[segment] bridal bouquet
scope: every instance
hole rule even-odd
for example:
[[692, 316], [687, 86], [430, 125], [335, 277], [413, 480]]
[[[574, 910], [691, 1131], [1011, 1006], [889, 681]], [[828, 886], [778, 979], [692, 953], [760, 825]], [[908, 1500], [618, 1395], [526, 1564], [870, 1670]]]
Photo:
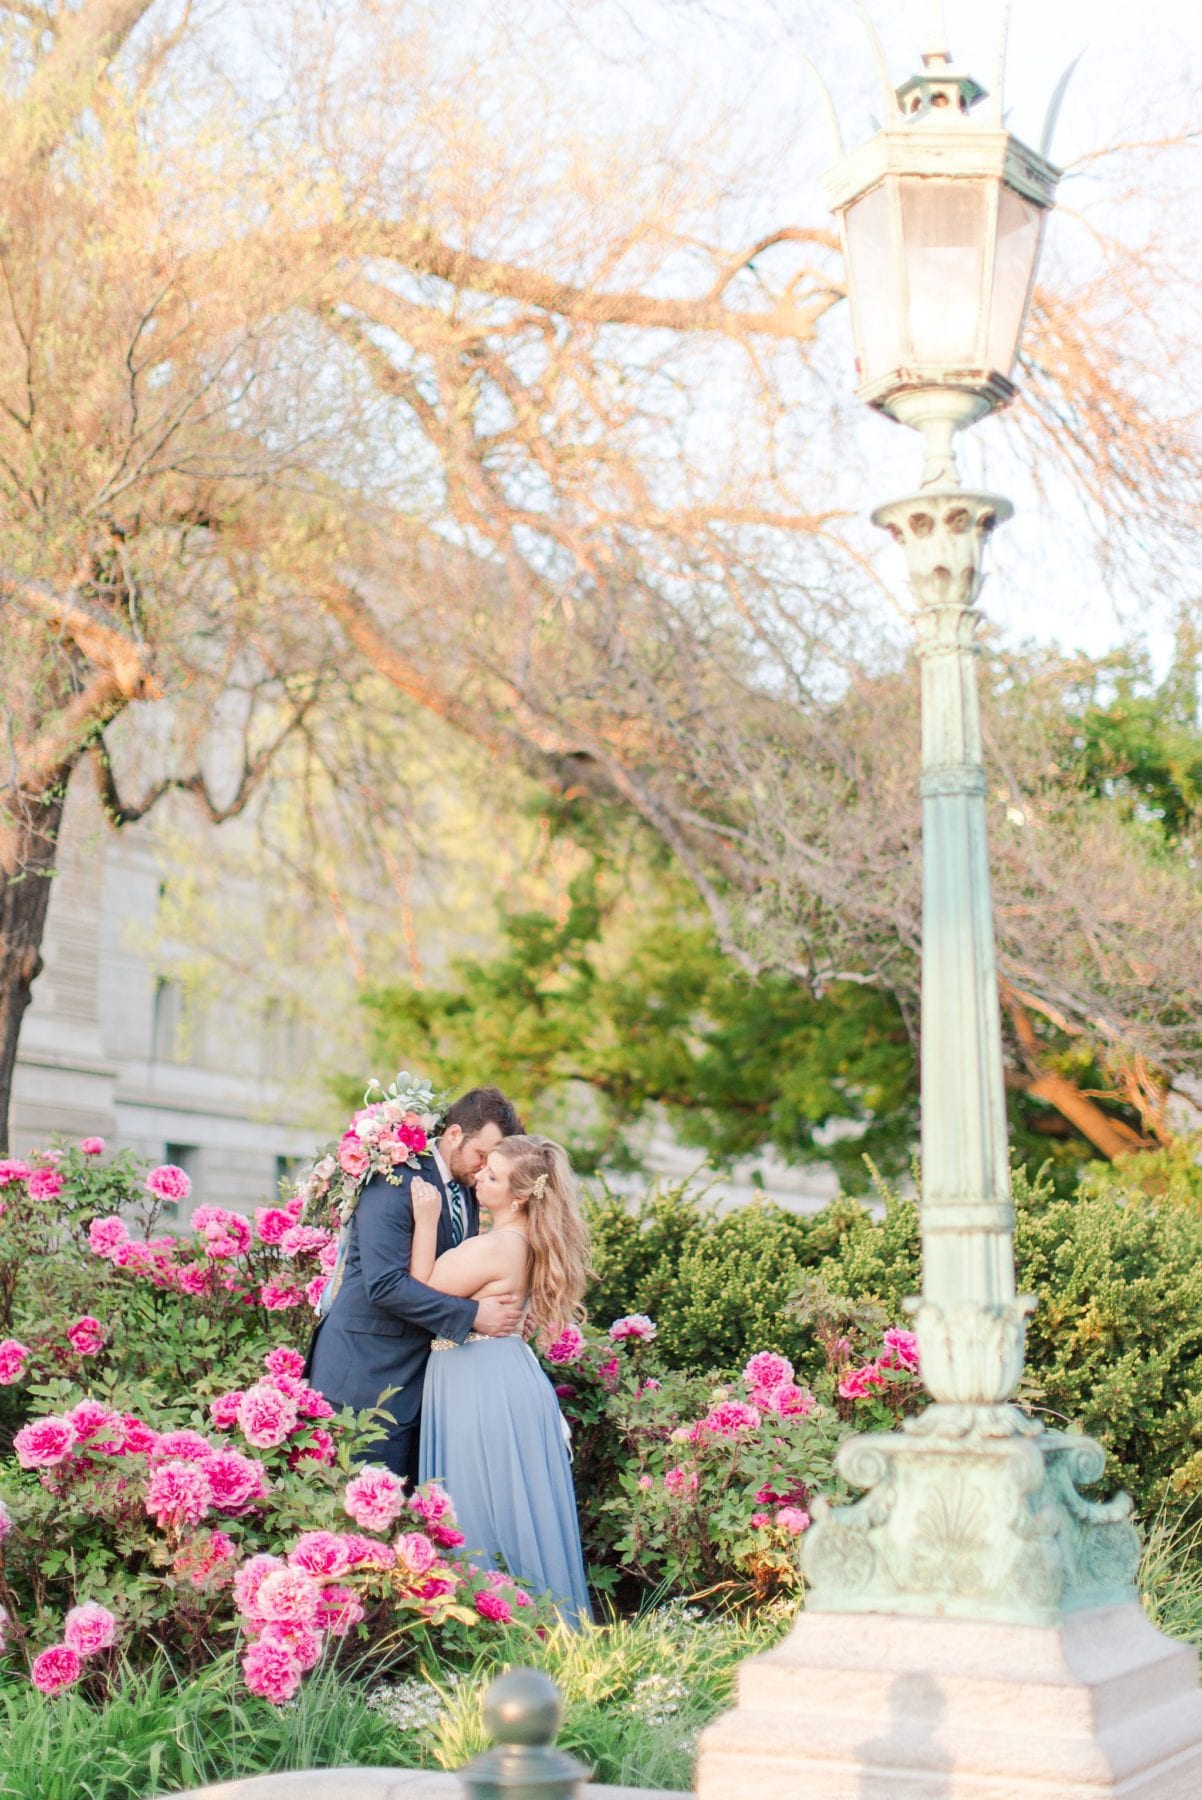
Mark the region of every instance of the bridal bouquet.
[[429, 1082], [403, 1069], [386, 1089], [373, 1077], [365, 1093], [363, 1107], [356, 1112], [340, 1140], [327, 1146], [299, 1179], [294, 1195], [303, 1202], [305, 1219], [348, 1225], [366, 1182], [377, 1173], [397, 1184], [402, 1167], [416, 1168], [448, 1102], [446, 1095], [437, 1094]]

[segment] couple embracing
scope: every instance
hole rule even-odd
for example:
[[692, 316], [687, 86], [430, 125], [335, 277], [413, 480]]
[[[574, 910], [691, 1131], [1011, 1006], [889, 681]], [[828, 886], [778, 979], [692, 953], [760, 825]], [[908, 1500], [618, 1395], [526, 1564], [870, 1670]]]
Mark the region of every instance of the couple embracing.
[[[386, 1391], [387, 1438], [374, 1455], [412, 1483], [437, 1479], [450, 1493], [473, 1561], [483, 1567], [503, 1566], [537, 1592], [549, 1592], [570, 1621], [590, 1617], [565, 1430], [554, 1391], [525, 1339], [531, 1335], [549, 1344], [579, 1313], [587, 1276], [587, 1237], [566, 1152], [548, 1139], [524, 1135], [515, 1109], [497, 1088], [472, 1089], [447, 1109], [439, 1136], [415, 1162], [367, 1179], [348, 1225], [343, 1257], [309, 1353], [308, 1378], [335, 1406], [375, 1408]], [[479, 1233], [481, 1210], [491, 1227]]]

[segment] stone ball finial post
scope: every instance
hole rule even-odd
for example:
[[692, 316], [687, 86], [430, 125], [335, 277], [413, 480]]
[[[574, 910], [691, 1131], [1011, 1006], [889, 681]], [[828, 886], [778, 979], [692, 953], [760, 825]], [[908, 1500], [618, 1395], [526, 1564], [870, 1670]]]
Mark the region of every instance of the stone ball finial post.
[[458, 1773], [468, 1800], [578, 1800], [589, 1771], [573, 1757], [553, 1746], [563, 1715], [562, 1700], [554, 1683], [542, 1671], [519, 1667], [497, 1678], [487, 1691], [483, 1705], [483, 1719], [495, 1745]]

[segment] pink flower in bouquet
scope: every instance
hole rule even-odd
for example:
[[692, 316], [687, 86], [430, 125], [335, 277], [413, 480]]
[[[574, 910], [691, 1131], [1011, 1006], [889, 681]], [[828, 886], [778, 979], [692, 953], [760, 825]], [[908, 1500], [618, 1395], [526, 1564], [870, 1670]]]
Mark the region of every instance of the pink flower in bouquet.
[[411, 1574], [417, 1576], [425, 1575], [438, 1560], [438, 1550], [429, 1536], [420, 1532], [403, 1533], [396, 1539], [394, 1547], [397, 1562]]
[[132, 1414], [126, 1414], [122, 1416], [123, 1438], [123, 1453], [128, 1454], [151, 1454], [157, 1446], [160, 1435], [151, 1427]]
[[278, 1705], [292, 1698], [298, 1690], [304, 1672], [299, 1658], [286, 1646], [260, 1638], [245, 1651], [242, 1660], [243, 1677], [249, 1692]]
[[281, 1208], [266, 1207], [257, 1209], [254, 1216], [256, 1229], [261, 1243], [268, 1245], [278, 1245], [286, 1232], [290, 1229], [292, 1222], [290, 1215]]
[[237, 1409], [237, 1421], [247, 1441], [257, 1448], [270, 1448], [283, 1443], [297, 1426], [299, 1414], [296, 1402], [265, 1380], [255, 1384], [244, 1392]]
[[337, 1154], [340, 1167], [355, 1180], [367, 1173], [370, 1163], [370, 1152], [353, 1131], [347, 1133], [341, 1140]]
[[615, 1356], [597, 1367], [597, 1377], [601, 1384], [608, 1392], [612, 1393], [616, 1391], [619, 1377], [619, 1359]]
[[110, 1259], [118, 1246], [128, 1241], [128, 1229], [125, 1223], [120, 1217], [115, 1215], [104, 1218], [94, 1218], [89, 1226], [89, 1244], [92, 1251], [101, 1256]]
[[290, 1455], [293, 1465], [297, 1462], [305, 1460], [313, 1460], [324, 1466], [331, 1466], [337, 1461], [337, 1452], [333, 1437], [325, 1430], [318, 1428], [309, 1428], [307, 1439], [297, 1445]]
[[33, 1171], [30, 1164], [20, 1159], [5, 1158], [0, 1160], [0, 1187], [4, 1187], [12, 1183], [28, 1181], [32, 1175]]
[[791, 1382], [786, 1382], [768, 1392], [760, 1391], [752, 1397], [763, 1410], [782, 1416], [807, 1416], [813, 1411], [815, 1404], [814, 1396], [809, 1391]]
[[269, 1352], [263, 1359], [267, 1372], [273, 1376], [285, 1376], [299, 1379], [303, 1377], [305, 1360], [299, 1351], [286, 1345], [281, 1345]]
[[191, 1180], [185, 1171], [176, 1165], [164, 1164], [150, 1170], [145, 1181], [145, 1188], [154, 1197], [165, 1202], [182, 1202], [189, 1197], [191, 1190]]
[[405, 1507], [404, 1481], [386, 1468], [367, 1467], [348, 1482], [344, 1497], [344, 1509], [355, 1524], [366, 1530], [385, 1531], [393, 1525]]
[[328, 1275], [317, 1275], [306, 1286], [304, 1292], [304, 1299], [311, 1308], [316, 1310], [320, 1304], [328, 1279]]
[[191, 1428], [181, 1428], [160, 1434], [151, 1453], [152, 1463], [158, 1464], [173, 1459], [197, 1462], [203, 1461], [213, 1453], [213, 1447], [207, 1438]]
[[267, 1282], [262, 1285], [259, 1291], [259, 1301], [267, 1311], [283, 1311], [302, 1304], [304, 1297], [303, 1291], [294, 1286], [284, 1286], [274, 1282]]
[[85, 1659], [110, 1647], [115, 1643], [117, 1634], [117, 1620], [113, 1613], [97, 1602], [85, 1602], [67, 1611], [64, 1626], [64, 1638], [68, 1647]]
[[316, 1253], [329, 1241], [329, 1234], [323, 1228], [298, 1224], [290, 1225], [278, 1244], [282, 1254], [288, 1257]]
[[793, 1535], [801, 1535], [810, 1525], [810, 1514], [803, 1509], [787, 1506], [780, 1509], [776, 1516], [776, 1524]]
[[609, 1330], [609, 1337], [615, 1342], [630, 1340], [648, 1342], [654, 1339], [657, 1334], [657, 1327], [647, 1315], [628, 1315], [614, 1321]]
[[287, 1559], [289, 1566], [321, 1581], [333, 1581], [345, 1573], [353, 1564], [352, 1552], [344, 1538], [328, 1530], [316, 1530], [302, 1535], [289, 1553]]
[[545, 1354], [548, 1362], [558, 1365], [569, 1365], [578, 1361], [584, 1349], [585, 1343], [584, 1334], [577, 1325], [569, 1324], [548, 1348]]
[[883, 1366], [917, 1374], [919, 1368], [919, 1348], [916, 1334], [901, 1327], [890, 1327], [882, 1334], [886, 1353], [881, 1360]]
[[757, 1428], [761, 1422], [760, 1410], [748, 1403], [737, 1401], [726, 1401], [714, 1406], [701, 1424], [704, 1430], [729, 1438], [737, 1437], [742, 1432]]
[[396, 1556], [392, 1547], [356, 1533], [344, 1533], [342, 1540], [347, 1548], [351, 1566], [387, 1570], [395, 1566]]
[[235, 1602], [241, 1615], [252, 1625], [264, 1622], [258, 1611], [258, 1595], [262, 1582], [271, 1574], [287, 1567], [281, 1559], [271, 1554], [259, 1553], [249, 1558], [237, 1571], [234, 1577], [233, 1588]]
[[104, 1330], [99, 1320], [91, 1315], [83, 1315], [67, 1328], [67, 1337], [75, 1351], [82, 1356], [96, 1355], [104, 1347], [105, 1337]]
[[666, 1471], [664, 1477], [664, 1487], [669, 1494], [675, 1497], [695, 1494], [698, 1487], [698, 1474], [681, 1466], [677, 1466]]
[[163, 1531], [198, 1522], [212, 1506], [213, 1492], [207, 1476], [198, 1463], [178, 1458], [167, 1462], [153, 1470], [148, 1481], [145, 1504], [146, 1512]]
[[481, 1617], [499, 1623], [511, 1623], [513, 1616], [512, 1609], [508, 1602], [499, 1594], [489, 1589], [485, 1589], [474, 1595], [474, 1607]]
[[25, 1372], [25, 1363], [31, 1352], [26, 1346], [14, 1339], [9, 1338], [0, 1341], [0, 1385], [11, 1385], [20, 1380]]
[[66, 1416], [74, 1427], [77, 1444], [86, 1446], [91, 1454], [125, 1454], [125, 1430], [123, 1417], [99, 1401], [86, 1399], [78, 1403]]
[[274, 1645], [289, 1651], [298, 1661], [303, 1672], [313, 1668], [320, 1659], [322, 1648], [322, 1637], [314, 1627], [306, 1624], [272, 1620], [261, 1629], [258, 1640], [260, 1644]]
[[105, 1140], [97, 1136], [90, 1136], [82, 1139], [79, 1146], [81, 1153], [88, 1156], [96, 1156], [102, 1154], [105, 1148]]
[[428, 1142], [427, 1135], [420, 1125], [416, 1121], [412, 1123], [403, 1122], [397, 1131], [397, 1135], [406, 1148], [416, 1154], [420, 1155], [426, 1150]]
[[208, 1409], [215, 1426], [221, 1430], [231, 1430], [238, 1421], [238, 1409], [244, 1398], [243, 1390], [234, 1390], [209, 1400]]
[[60, 1171], [52, 1165], [35, 1169], [28, 1178], [27, 1189], [29, 1196], [36, 1200], [48, 1200], [57, 1198], [61, 1193], [65, 1184], [64, 1178]]
[[770, 1391], [793, 1380], [794, 1367], [787, 1357], [768, 1351], [762, 1351], [751, 1357], [743, 1372], [743, 1380], [748, 1388]]
[[316, 1621], [319, 1628], [338, 1638], [345, 1637], [365, 1616], [365, 1609], [353, 1589], [335, 1585], [325, 1587], [321, 1592]]
[[874, 1387], [884, 1387], [885, 1377], [878, 1365], [874, 1362], [848, 1372], [838, 1384], [838, 1393], [841, 1398], [856, 1399], [866, 1397]]
[[749, 1521], [751, 1528], [756, 1530], [768, 1528], [772, 1523], [771, 1515], [765, 1512], [760, 1511], [753, 1514]]
[[27, 1469], [51, 1467], [61, 1463], [70, 1453], [76, 1442], [75, 1426], [67, 1416], [50, 1415], [22, 1427], [15, 1435], [13, 1442], [20, 1467]]
[[48, 1696], [56, 1695], [77, 1682], [83, 1671], [83, 1665], [79, 1654], [67, 1644], [51, 1646], [34, 1658], [31, 1667], [31, 1681], [38, 1690]]
[[214, 1504], [218, 1510], [227, 1513], [240, 1513], [254, 1500], [265, 1497], [270, 1489], [262, 1464], [229, 1448], [216, 1451], [205, 1457], [198, 1465], [206, 1475], [212, 1488]]
[[317, 1620], [322, 1591], [318, 1584], [303, 1571], [285, 1566], [267, 1573], [259, 1584], [255, 1604], [257, 1617], [265, 1621], [312, 1624]]

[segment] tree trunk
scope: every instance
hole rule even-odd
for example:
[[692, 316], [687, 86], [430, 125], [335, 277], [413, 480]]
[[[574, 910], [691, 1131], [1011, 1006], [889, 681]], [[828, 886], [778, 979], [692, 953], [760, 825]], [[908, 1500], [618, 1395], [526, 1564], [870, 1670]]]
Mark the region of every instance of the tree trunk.
[[67, 785], [65, 777], [38, 800], [18, 799], [9, 815], [0, 818], [0, 1152], [8, 1153], [9, 1113], [21, 1022], [32, 996], [32, 985], [43, 967], [41, 951]]

